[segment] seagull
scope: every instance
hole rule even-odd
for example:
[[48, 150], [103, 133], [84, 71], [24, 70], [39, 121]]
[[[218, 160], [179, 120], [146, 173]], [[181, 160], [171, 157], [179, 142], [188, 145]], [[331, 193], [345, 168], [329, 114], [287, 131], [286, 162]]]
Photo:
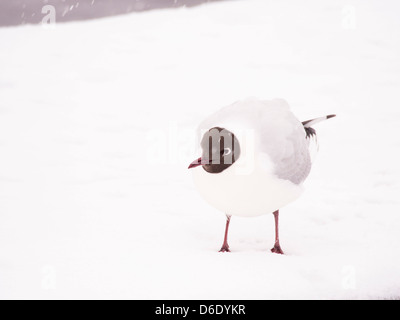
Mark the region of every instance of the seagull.
[[200, 146], [202, 150], [201, 157], [192, 162], [189, 167], [192, 171], [195, 186], [203, 198], [214, 207], [226, 214], [226, 222], [224, 240], [220, 252], [230, 252], [228, 241], [228, 232], [230, 221], [232, 216], [250, 217], [273, 213], [275, 222], [275, 242], [271, 252], [279, 254], [284, 254], [279, 242], [279, 210], [283, 207], [299, 198], [303, 191], [303, 183], [309, 174], [312, 166], [312, 157], [310, 151], [316, 144], [316, 131], [311, 127], [321, 121], [335, 117], [333, 114], [301, 122], [292, 113], [287, 102], [281, 99], [267, 100], [261, 100], [254, 98], [249, 98], [234, 103], [221, 109], [204, 120], [199, 127]]

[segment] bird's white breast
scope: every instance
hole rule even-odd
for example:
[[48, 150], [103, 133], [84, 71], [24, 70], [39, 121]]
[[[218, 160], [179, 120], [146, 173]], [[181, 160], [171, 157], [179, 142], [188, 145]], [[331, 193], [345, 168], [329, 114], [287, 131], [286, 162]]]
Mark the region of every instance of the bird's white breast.
[[201, 166], [194, 169], [193, 174], [194, 182], [199, 192], [208, 203], [227, 214], [248, 217], [271, 213], [296, 200], [301, 194], [303, 190], [302, 185], [297, 185], [287, 180], [280, 179], [266, 169], [265, 156], [255, 160], [254, 167], [247, 170], [240, 170], [240, 164], [236, 163], [221, 173], [215, 174], [211, 174], [205, 171]]

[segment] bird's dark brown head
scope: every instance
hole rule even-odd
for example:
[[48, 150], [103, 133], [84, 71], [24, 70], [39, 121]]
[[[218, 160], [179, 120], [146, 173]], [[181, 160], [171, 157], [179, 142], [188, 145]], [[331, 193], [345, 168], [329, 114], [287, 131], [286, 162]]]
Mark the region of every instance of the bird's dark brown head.
[[210, 173], [219, 173], [230, 167], [240, 156], [240, 146], [238, 140], [233, 133], [226, 129], [218, 127], [214, 127], [207, 131], [203, 136], [201, 141], [202, 153], [202, 157], [196, 160], [190, 164], [189, 169], [202, 165], [204, 170]]

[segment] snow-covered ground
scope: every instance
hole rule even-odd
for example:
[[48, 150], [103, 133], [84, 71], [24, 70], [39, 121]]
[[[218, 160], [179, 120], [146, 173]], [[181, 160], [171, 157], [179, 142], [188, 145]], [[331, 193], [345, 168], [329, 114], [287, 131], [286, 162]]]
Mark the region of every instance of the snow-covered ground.
[[[218, 3], [191, 9], [165, 10], [81, 23], [59, 24], [52, 28], [33, 26], [0, 29], [0, 298], [247, 299], [400, 298], [400, 172], [399, 167], [400, 129], [400, 6], [398, 1], [359, 0], [295, 1], [244, 0]], [[223, 238], [225, 216], [206, 204], [195, 190], [187, 165], [198, 156], [193, 131], [203, 118], [221, 107], [248, 96], [263, 98], [285, 97], [301, 121], [334, 112], [338, 117], [318, 125], [320, 152], [306, 185], [307, 190], [299, 200], [281, 210], [281, 244], [287, 255], [272, 254], [274, 227], [272, 214], [256, 218], [232, 218], [230, 233], [231, 254], [218, 254]]]

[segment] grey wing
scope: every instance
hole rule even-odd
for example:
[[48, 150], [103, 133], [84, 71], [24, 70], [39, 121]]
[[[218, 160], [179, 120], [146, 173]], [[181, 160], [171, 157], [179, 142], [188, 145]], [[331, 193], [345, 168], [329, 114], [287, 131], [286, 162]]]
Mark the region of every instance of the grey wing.
[[313, 134], [310, 135], [305, 131], [303, 126], [299, 126], [293, 133], [287, 136], [284, 142], [284, 148], [288, 151], [273, 159], [275, 166], [275, 174], [281, 179], [288, 180], [297, 185], [301, 184], [307, 177], [310, 173], [312, 162], [309, 150], [309, 138], [313, 137]]

